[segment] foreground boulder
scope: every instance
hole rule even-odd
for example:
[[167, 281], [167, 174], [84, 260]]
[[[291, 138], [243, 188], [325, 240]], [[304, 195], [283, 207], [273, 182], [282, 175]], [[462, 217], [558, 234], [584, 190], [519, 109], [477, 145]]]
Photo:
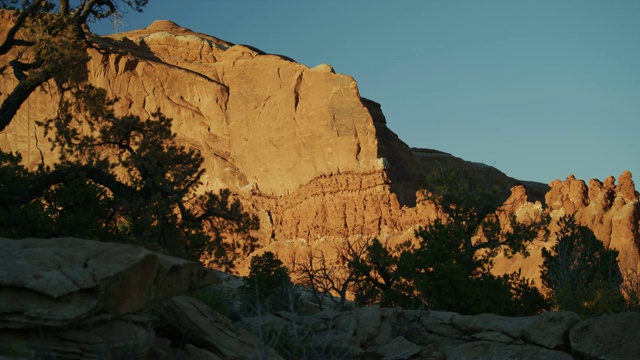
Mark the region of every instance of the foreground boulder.
[[13, 353], [38, 357], [91, 358], [145, 354], [154, 337], [150, 316], [144, 310], [164, 299], [219, 282], [215, 272], [204, 268], [200, 264], [152, 252], [138, 246], [68, 238], [52, 239], [29, 239], [15, 240], [0, 238], [0, 345], [0, 354]]
[[607, 315], [582, 321], [576, 326], [572, 328], [569, 335], [570, 343], [575, 355], [580, 358], [587, 359], [640, 359], [640, 313], [619, 313], [621, 314]]
[[[220, 287], [232, 289], [234, 281], [222, 279], [218, 272], [202, 268], [200, 264], [151, 252], [138, 246], [67, 238], [46, 240], [36, 239], [12, 240], [0, 238], [0, 358], [98, 358], [111, 359], [130, 358], [166, 360], [172, 359], [294, 359], [323, 358], [374, 359], [486, 359], [500, 358], [521, 359], [634, 359], [640, 354], [640, 313], [626, 313], [583, 320], [574, 313], [562, 311], [550, 312], [528, 317], [509, 317], [487, 314], [465, 316], [450, 312], [368, 307], [342, 312], [330, 309], [306, 315], [283, 312], [254, 317], [234, 316], [241, 321], [235, 322], [215, 311], [226, 308], [219, 302], [231, 300]], [[202, 298], [207, 305], [193, 298], [179, 295], [212, 284], [217, 285], [206, 290], [220, 298]]]
[[278, 355], [247, 330], [237, 326], [226, 317], [214, 311], [198, 300], [185, 296], [178, 296], [167, 301], [160, 306], [159, 311], [166, 327], [184, 335], [182, 341], [187, 341], [193, 345], [188, 349], [193, 356], [198, 357], [198, 353], [194, 352], [193, 347], [197, 347], [202, 355], [203, 351], [223, 359], [259, 359], [263, 358], [274, 359], [280, 359]]

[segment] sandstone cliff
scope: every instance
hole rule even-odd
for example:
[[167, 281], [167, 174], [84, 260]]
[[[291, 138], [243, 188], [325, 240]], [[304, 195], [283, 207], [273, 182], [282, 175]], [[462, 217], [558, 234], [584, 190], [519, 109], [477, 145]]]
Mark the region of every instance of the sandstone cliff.
[[[616, 187], [612, 177], [601, 183], [593, 179], [588, 190], [583, 182], [570, 178], [564, 182], [556, 181], [549, 185], [514, 180], [493, 167], [468, 162], [435, 150], [409, 148], [388, 128], [379, 104], [360, 96], [356, 82], [352, 77], [334, 72], [331, 66], [325, 64], [310, 68], [283, 56], [267, 54], [253, 47], [235, 44], [183, 28], [169, 21], [156, 21], [147, 28], [107, 37], [94, 37], [95, 47], [89, 50], [91, 59], [87, 64], [89, 81], [121, 99], [116, 106], [117, 114], [130, 113], [144, 117], [159, 109], [173, 120], [179, 143], [200, 150], [205, 158], [206, 173], [202, 189], [229, 188], [241, 198], [246, 206], [260, 216], [262, 228], [258, 236], [263, 246], [275, 249], [335, 242], [361, 237], [412, 238], [413, 228], [438, 216], [435, 206], [416, 197], [424, 172], [439, 166], [454, 167], [472, 173], [488, 174], [491, 181], [514, 189], [509, 204], [522, 216], [532, 209], [548, 206], [555, 218], [564, 213], [576, 213], [582, 223], [589, 225], [604, 242], [620, 249], [631, 262], [637, 263], [639, 238], [638, 231], [639, 210], [638, 199], [630, 174], [624, 173]], [[50, 151], [42, 132], [34, 123], [51, 115], [56, 109], [55, 95], [51, 89], [42, 89], [25, 103], [12, 123], [0, 136], [0, 149], [21, 151], [27, 164], [34, 166], [43, 159], [50, 164], [57, 156]], [[2, 78], [0, 92], [5, 95], [15, 84], [10, 78]], [[504, 271], [523, 264], [507, 260], [499, 266]], [[0, 24], [0, 31], [6, 31], [6, 21]]]

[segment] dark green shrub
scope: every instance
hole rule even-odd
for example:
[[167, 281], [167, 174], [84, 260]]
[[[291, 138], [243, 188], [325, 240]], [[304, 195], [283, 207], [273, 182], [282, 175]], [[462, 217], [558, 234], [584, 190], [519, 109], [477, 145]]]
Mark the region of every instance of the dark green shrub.
[[297, 308], [297, 304], [299, 296], [295, 290], [290, 277], [288, 269], [272, 252], [266, 252], [262, 255], [256, 255], [251, 259], [249, 275], [244, 280], [244, 284], [240, 289], [245, 306], [248, 314], [263, 314], [282, 310], [293, 311]]
[[540, 292], [517, 273], [501, 276], [491, 274], [494, 259], [500, 252], [508, 258], [518, 253], [528, 257], [527, 246], [535, 240], [546, 240], [548, 217], [541, 213], [537, 218], [525, 223], [511, 216], [508, 226], [504, 226], [497, 216], [505, 196], [488, 180], [473, 180], [464, 174], [449, 170], [440, 170], [432, 173], [427, 179], [426, 198], [438, 204], [445, 216], [416, 230], [416, 241], [409, 241], [389, 250], [375, 239], [368, 246], [364, 255], [350, 259], [349, 265], [358, 275], [356, 290], [356, 300], [361, 305], [380, 304], [384, 306], [395, 306], [453, 311], [465, 314], [489, 312], [506, 315], [525, 315], [539, 312], [548, 308]]
[[595, 316], [608, 313], [615, 313], [623, 310], [625, 302], [620, 290], [623, 279], [618, 263], [618, 251], [614, 249], [606, 249], [603, 245], [587, 227], [577, 225], [574, 215], [562, 217], [559, 221], [560, 229], [556, 232], [557, 243], [551, 250], [543, 249], [542, 253], [544, 261], [541, 267], [541, 277], [543, 284], [549, 291], [549, 299], [557, 309], [573, 311], [583, 316]]

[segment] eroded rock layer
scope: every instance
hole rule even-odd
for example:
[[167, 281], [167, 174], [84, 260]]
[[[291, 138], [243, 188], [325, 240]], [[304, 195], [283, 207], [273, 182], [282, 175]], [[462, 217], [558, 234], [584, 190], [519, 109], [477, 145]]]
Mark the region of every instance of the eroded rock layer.
[[[618, 258], [624, 274], [627, 270], [637, 271], [640, 258], [638, 250], [640, 246], [640, 204], [630, 172], [626, 171], [618, 178], [618, 183], [611, 175], [603, 183], [596, 179], [590, 179], [589, 185], [571, 175], [564, 181], [556, 180], [550, 183], [550, 189], [545, 196], [545, 209], [551, 217], [551, 242], [534, 244], [530, 248], [531, 256], [527, 258], [517, 256], [513, 259], [506, 259], [500, 256], [495, 270], [500, 273], [512, 272], [522, 267], [524, 275], [534, 278], [538, 277], [538, 270], [543, 261], [540, 250], [541, 247], [551, 247], [554, 243], [553, 235], [558, 228], [557, 220], [564, 215], [574, 215], [578, 223], [591, 229], [596, 237], [604, 243], [607, 248], [611, 247], [617, 249], [620, 253]], [[528, 201], [526, 192], [522, 188], [514, 187], [512, 191], [512, 195], [507, 202], [514, 213], [521, 219], [533, 216], [542, 204]]]
[[[271, 55], [249, 46], [237, 45], [183, 28], [169, 21], [156, 21], [147, 28], [107, 37], [94, 37], [95, 47], [89, 50], [91, 58], [87, 65], [90, 82], [120, 99], [116, 106], [116, 114], [133, 114], [146, 118], [159, 109], [173, 120], [179, 143], [201, 151], [205, 159], [204, 191], [229, 188], [239, 196], [247, 207], [261, 217], [263, 229], [257, 234], [263, 246], [276, 246], [278, 242], [292, 241], [305, 246], [326, 240], [342, 241], [354, 237], [410, 238], [414, 228], [438, 216], [435, 206], [416, 197], [423, 175], [427, 170], [442, 166], [489, 174], [490, 181], [514, 188], [510, 204], [520, 217], [547, 205], [555, 219], [564, 214], [576, 214], [580, 222], [590, 227], [605, 244], [618, 248], [629, 262], [637, 263], [640, 213], [637, 194], [629, 173], [622, 174], [616, 186], [612, 177], [601, 183], [593, 179], [587, 189], [584, 182], [571, 178], [548, 185], [511, 179], [495, 168], [469, 162], [435, 150], [409, 148], [388, 128], [379, 104], [361, 97], [353, 77], [335, 73], [332, 67], [325, 64], [310, 68], [283, 56]], [[0, 136], [0, 149], [21, 151], [28, 166], [34, 166], [40, 162], [53, 163], [57, 159], [35, 121], [45, 119], [56, 111], [56, 92], [47, 88], [40, 90], [25, 103], [12, 123]], [[16, 84], [6, 76], [0, 83], [0, 91], [5, 97]], [[526, 263], [506, 259], [497, 266], [505, 271]], [[540, 260], [535, 251], [526, 264], [534, 264]], [[8, 29], [4, 18], [0, 31]]]

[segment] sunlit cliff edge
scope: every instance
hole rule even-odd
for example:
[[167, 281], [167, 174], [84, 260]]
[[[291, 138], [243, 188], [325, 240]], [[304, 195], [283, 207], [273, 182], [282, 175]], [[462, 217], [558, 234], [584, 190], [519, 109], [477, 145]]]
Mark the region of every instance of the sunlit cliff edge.
[[[518, 217], [525, 217], [541, 208], [546, 208], [554, 220], [565, 214], [575, 214], [578, 221], [590, 228], [605, 245], [618, 249], [623, 264], [635, 267], [640, 257], [640, 209], [637, 192], [629, 172], [600, 181], [593, 179], [586, 183], [571, 176], [548, 184], [517, 180], [490, 166], [469, 162], [436, 150], [410, 148], [389, 129], [380, 104], [361, 97], [355, 80], [348, 75], [336, 74], [331, 66], [323, 64], [310, 68], [285, 56], [267, 54], [251, 46], [234, 44], [211, 36], [194, 32], [169, 21], [156, 21], [147, 28], [104, 37], [94, 36], [95, 47], [90, 49], [91, 60], [87, 64], [90, 82], [120, 99], [116, 106], [117, 115], [133, 114], [145, 117], [159, 109], [173, 120], [178, 143], [200, 150], [205, 159], [206, 172], [202, 190], [230, 188], [261, 221], [261, 230], [256, 234], [262, 248], [281, 253], [284, 258], [304, 249], [329, 246], [345, 240], [376, 237], [391, 241], [411, 238], [415, 228], [439, 216], [437, 208], [417, 194], [427, 170], [443, 167], [460, 169], [511, 189], [511, 197], [505, 202]], [[41, 89], [25, 103], [12, 123], [0, 136], [0, 149], [21, 151], [28, 166], [35, 167], [43, 159], [48, 165], [56, 161], [56, 154], [50, 151], [44, 135], [34, 122], [51, 116], [56, 110], [56, 94], [50, 89]], [[531, 258], [499, 259], [495, 271], [506, 272], [522, 267], [525, 275], [537, 277], [541, 246], [550, 244], [532, 244]], [[15, 86], [15, 81], [6, 76], [0, 83], [1, 99]], [[0, 32], [7, 32], [7, 19], [0, 19]]]

